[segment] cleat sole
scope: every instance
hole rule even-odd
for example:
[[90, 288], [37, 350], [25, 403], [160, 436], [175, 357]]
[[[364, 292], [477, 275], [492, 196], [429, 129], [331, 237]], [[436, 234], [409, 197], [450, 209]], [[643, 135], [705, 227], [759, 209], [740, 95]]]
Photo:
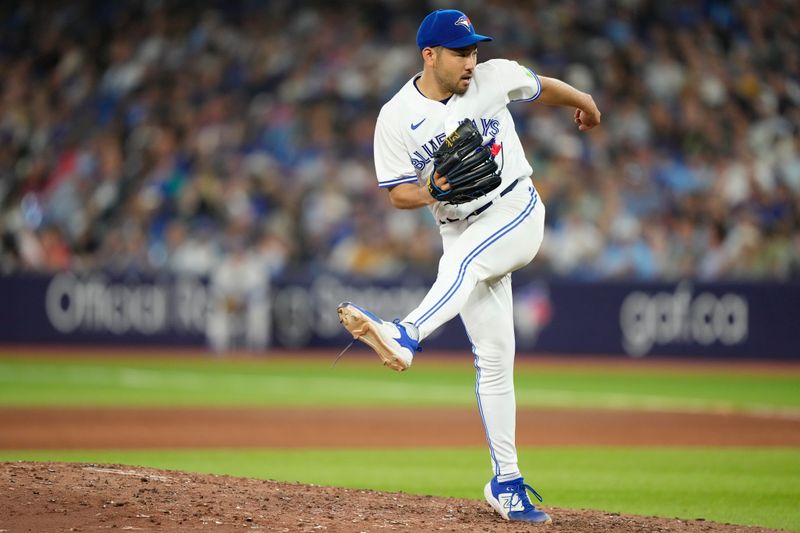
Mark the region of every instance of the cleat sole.
[[409, 366], [403, 361], [395, 356], [389, 347], [384, 344], [376, 330], [375, 324], [367, 317], [357, 309], [351, 306], [345, 305], [337, 309], [339, 320], [342, 325], [354, 338], [363, 342], [369, 346], [378, 354], [384, 365], [396, 371], [401, 372], [407, 370]]

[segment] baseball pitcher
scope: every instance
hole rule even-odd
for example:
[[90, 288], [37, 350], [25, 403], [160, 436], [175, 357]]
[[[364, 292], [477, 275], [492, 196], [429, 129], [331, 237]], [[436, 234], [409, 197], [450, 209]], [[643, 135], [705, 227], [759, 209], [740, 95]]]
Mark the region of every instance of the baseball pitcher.
[[513, 377], [515, 350], [510, 273], [528, 264], [536, 254], [543, 238], [545, 207], [531, 180], [532, 168], [527, 161], [507, 105], [512, 102], [533, 101], [575, 108], [574, 121], [581, 132], [599, 125], [601, 115], [591, 96], [557, 79], [540, 76], [516, 62], [502, 59], [477, 63], [477, 43], [493, 39], [476, 33], [470, 18], [458, 10], [436, 10], [424, 18], [416, 35], [424, 69], [407, 82], [382, 108], [375, 127], [374, 150], [378, 186], [388, 188], [392, 206], [405, 210], [428, 206], [438, 222], [444, 246], [436, 281], [418, 307], [402, 320], [385, 321], [363, 307], [345, 301], [337, 308], [341, 323], [356, 338], [369, 345], [389, 368], [400, 371], [408, 370], [423, 339], [458, 314], [465, 325], [475, 355], [477, 404], [486, 432], [494, 475], [484, 488], [485, 499], [504, 519], [550, 524], [550, 515], [532, 505], [527, 490], [541, 500], [537, 492], [524, 481], [518, 466], [515, 438], [515, 401]]

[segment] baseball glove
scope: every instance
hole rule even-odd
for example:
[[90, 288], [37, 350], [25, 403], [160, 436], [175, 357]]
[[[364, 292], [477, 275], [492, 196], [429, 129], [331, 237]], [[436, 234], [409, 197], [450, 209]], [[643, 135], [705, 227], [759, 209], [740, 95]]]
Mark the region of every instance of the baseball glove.
[[[454, 204], [462, 204], [482, 196], [498, 187], [502, 181], [494, 158], [496, 154], [492, 146], [484, 145], [482, 137], [471, 120], [465, 118], [454, 132], [449, 135], [433, 155], [434, 169], [428, 180], [428, 190], [434, 199]], [[445, 178], [451, 189], [444, 191], [434, 183], [434, 174], [437, 172]]]

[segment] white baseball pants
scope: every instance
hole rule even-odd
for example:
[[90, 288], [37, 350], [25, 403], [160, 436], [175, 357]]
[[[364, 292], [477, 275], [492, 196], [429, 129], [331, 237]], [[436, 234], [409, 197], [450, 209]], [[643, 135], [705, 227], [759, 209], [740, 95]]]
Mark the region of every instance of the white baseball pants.
[[516, 408], [513, 375], [515, 349], [511, 273], [529, 263], [540, 249], [544, 231], [545, 209], [530, 179], [523, 179], [508, 194], [495, 200], [489, 208], [476, 216], [442, 225], [443, 250], [436, 281], [419, 306], [402, 321], [415, 324], [422, 340], [443, 324], [460, 314], [470, 338], [475, 356], [477, 404], [484, 424], [494, 472], [502, 481], [519, 476], [515, 438]]

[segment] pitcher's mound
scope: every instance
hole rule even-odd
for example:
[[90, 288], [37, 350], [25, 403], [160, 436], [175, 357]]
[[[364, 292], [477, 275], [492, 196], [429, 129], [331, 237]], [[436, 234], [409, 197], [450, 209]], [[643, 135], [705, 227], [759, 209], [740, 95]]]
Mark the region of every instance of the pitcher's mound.
[[199, 530], [236, 531], [252, 530], [293, 532], [430, 531], [512, 532], [542, 529], [551, 532], [722, 532], [764, 532], [768, 529], [716, 524], [711, 522], [630, 516], [594, 511], [544, 507], [554, 518], [551, 526], [534, 526], [503, 521], [482, 501], [337, 488], [211, 475], [205, 475], [118, 465], [16, 462], [0, 464], [0, 531], [93, 531], [97, 530], [178, 532]]

